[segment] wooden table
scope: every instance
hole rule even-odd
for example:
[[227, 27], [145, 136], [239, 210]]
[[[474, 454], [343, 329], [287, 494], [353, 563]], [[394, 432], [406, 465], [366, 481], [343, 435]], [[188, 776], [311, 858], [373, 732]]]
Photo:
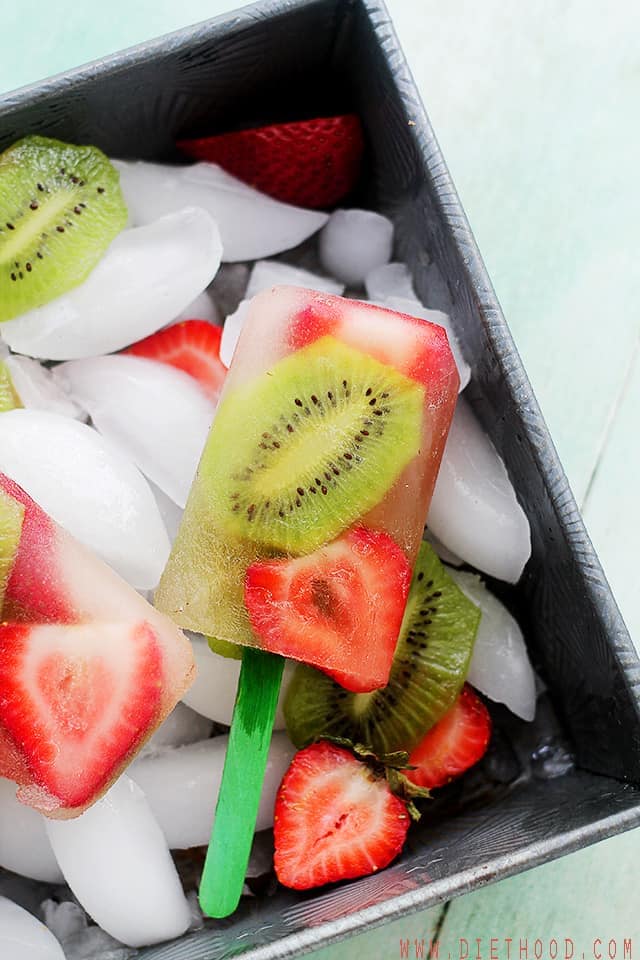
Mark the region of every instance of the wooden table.
[[[633, 636], [640, 637], [636, 550], [640, 529], [637, 486], [640, 479], [640, 364], [638, 347], [640, 326], [640, 5], [622, 0], [510, 0], [388, 0], [397, 28], [505, 312], [591, 534]], [[565, 938], [574, 939], [575, 960], [607, 958], [610, 939], [623, 959], [625, 939], [632, 939], [632, 956], [640, 956], [640, 830], [604, 842], [556, 862], [315, 953], [316, 960], [399, 958], [401, 939], [427, 941], [438, 931], [441, 959], [459, 960], [461, 938], [468, 941], [471, 960], [481, 937], [481, 960], [490, 960], [491, 937], [497, 938], [495, 960], [508, 960], [505, 938], [512, 937], [511, 958], [537, 960], [535, 939], [540, 937], [546, 958], [550, 937], [558, 938], [562, 958]], [[0, 34], [0, 90], [7, 90], [235, 7], [233, 0], [113, 0], [99, 5], [68, 0], [25, 0], [4, 6]], [[528, 957], [519, 954], [519, 939], [527, 940]]]

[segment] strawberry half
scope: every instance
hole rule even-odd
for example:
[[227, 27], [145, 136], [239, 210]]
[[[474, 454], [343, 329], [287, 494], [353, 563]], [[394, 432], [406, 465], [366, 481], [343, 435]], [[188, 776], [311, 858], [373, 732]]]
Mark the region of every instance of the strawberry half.
[[410, 754], [409, 761], [417, 769], [405, 771], [407, 778], [419, 786], [434, 788], [442, 786], [463, 773], [482, 758], [488, 747], [492, 727], [490, 715], [486, 707], [469, 685], [465, 685], [460, 696], [454, 705], [428, 732]]
[[163, 669], [162, 651], [153, 627], [146, 621], [63, 625], [0, 623], [0, 774], [18, 781], [20, 798], [52, 816], [77, 814], [107, 787], [153, 727], [161, 708]]
[[157, 332], [127, 348], [123, 353], [154, 360], [177, 368], [196, 378], [209, 397], [216, 403], [222, 389], [227, 370], [220, 359], [220, 347], [222, 328], [203, 320], [188, 319]]
[[276, 798], [274, 819], [275, 869], [279, 881], [286, 887], [302, 890], [338, 881], [365, 876], [385, 867], [401, 852], [411, 820], [405, 802], [393, 794], [386, 779], [376, 776], [368, 766], [355, 758], [350, 751], [322, 740], [297, 753], [284, 777]]
[[360, 173], [364, 142], [361, 122], [355, 114], [348, 114], [272, 125], [204, 138], [179, 141], [178, 146], [191, 158], [220, 165], [230, 173], [259, 190], [284, 202], [315, 209], [333, 207], [352, 190]]
[[357, 526], [339, 538], [309, 555], [297, 559], [257, 562], [248, 567], [245, 583], [245, 601], [252, 627], [266, 650], [313, 665], [334, 677], [339, 684], [355, 692], [371, 691], [387, 683], [402, 620], [412, 572], [403, 552], [388, 534]]

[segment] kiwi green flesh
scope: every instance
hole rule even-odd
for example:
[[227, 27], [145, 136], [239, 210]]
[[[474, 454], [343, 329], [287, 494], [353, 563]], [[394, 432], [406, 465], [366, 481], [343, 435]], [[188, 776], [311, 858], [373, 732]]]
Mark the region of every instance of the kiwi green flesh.
[[32, 136], [19, 141], [0, 155], [0, 321], [6, 321], [56, 298], [82, 282], [96, 265], [114, 237], [126, 226], [128, 215], [119, 184], [119, 175], [106, 156], [95, 147], [71, 145], [40, 136]]
[[207, 641], [210, 648], [213, 652], [228, 659], [242, 660], [242, 646], [228, 641], [208, 636]]
[[194, 483], [173, 548], [154, 597], [154, 605], [182, 628], [234, 643], [258, 645], [251, 628], [244, 600], [244, 581], [247, 568], [256, 558], [256, 547], [229, 535], [217, 521], [217, 516], [208, 496], [207, 487], [198, 475]]
[[380, 754], [396, 750], [410, 750], [456, 701], [468, 671], [481, 614], [479, 609], [469, 601], [449, 576], [431, 547], [423, 542], [417, 561], [388, 685], [371, 693], [353, 694], [343, 689], [329, 677], [306, 665], [296, 667], [284, 704], [284, 713], [289, 735], [296, 746], [302, 747], [322, 735], [340, 736], [364, 744]]
[[14, 386], [9, 372], [5, 364], [0, 360], [0, 413], [9, 411], [18, 407], [22, 406], [20, 399]]
[[211, 506], [230, 534], [292, 554], [305, 554], [328, 542], [379, 503], [420, 448], [425, 389], [391, 367], [327, 335], [310, 345], [284, 358], [252, 382], [227, 392], [219, 407], [200, 468], [200, 477], [208, 485]]
[[0, 614], [1, 616], [4, 599], [4, 595], [19, 545], [24, 515], [24, 506], [0, 489]]

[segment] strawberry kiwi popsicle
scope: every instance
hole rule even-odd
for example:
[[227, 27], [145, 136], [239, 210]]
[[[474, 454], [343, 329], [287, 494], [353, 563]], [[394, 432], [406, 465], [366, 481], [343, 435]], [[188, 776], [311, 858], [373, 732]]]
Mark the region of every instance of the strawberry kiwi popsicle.
[[200, 886], [200, 906], [209, 916], [224, 917], [234, 911], [241, 895], [285, 656], [324, 670], [346, 689], [363, 694], [387, 684], [427, 510], [457, 396], [458, 375], [444, 329], [397, 313], [295, 287], [274, 287], [252, 299], [172, 553], [156, 595], [156, 604], [180, 625], [245, 648], [213, 830]]
[[106, 565], [54, 523], [40, 507], [12, 480], [0, 473], [0, 725], [0, 775], [18, 783], [18, 799], [52, 818], [68, 818], [79, 814], [102, 795], [178, 701], [193, 679], [195, 668], [190, 645], [179, 629], [149, 604]]
[[387, 684], [418, 547], [457, 396], [458, 374], [443, 328], [378, 307], [294, 287], [267, 290], [252, 301], [170, 559], [156, 596], [156, 605], [180, 625], [218, 639], [259, 648], [316, 666], [351, 691], [367, 692]]

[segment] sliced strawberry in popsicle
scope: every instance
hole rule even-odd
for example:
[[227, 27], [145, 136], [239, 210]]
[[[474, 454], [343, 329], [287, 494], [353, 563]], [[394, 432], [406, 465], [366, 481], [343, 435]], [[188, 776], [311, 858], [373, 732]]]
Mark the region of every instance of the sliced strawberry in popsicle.
[[245, 599], [251, 623], [264, 649], [317, 666], [349, 690], [363, 692], [384, 686], [387, 682], [402, 619], [412, 572], [404, 553], [387, 534], [358, 526], [331, 543], [302, 558], [253, 563], [248, 569], [245, 584]]
[[14, 537], [16, 510], [20, 511], [21, 521], [17, 542], [13, 543], [11, 553], [11, 562], [6, 564], [4, 600], [0, 608], [3, 618], [44, 622], [71, 622], [77, 618], [64, 593], [55, 545], [58, 527], [14, 481], [0, 473], [0, 524], [8, 525], [11, 517], [14, 525]]
[[444, 383], [457, 374], [452, 367], [450, 349], [445, 329], [421, 319], [373, 305], [319, 293], [314, 296], [293, 316], [288, 333], [288, 344], [293, 350], [305, 346], [329, 334], [391, 366], [424, 385], [431, 391], [441, 391]]
[[[0, 723], [14, 748], [9, 757], [0, 755], [0, 774], [18, 779], [20, 799], [41, 808], [82, 808], [111, 782], [145, 738], [162, 710], [163, 650], [153, 627], [144, 620], [131, 623], [97, 623], [69, 625], [0, 623]], [[16, 754], [21, 760], [21, 770], [16, 768]]]
[[222, 328], [203, 320], [189, 319], [180, 322], [157, 332], [127, 348], [124, 353], [146, 358], [170, 365], [187, 373], [196, 379], [211, 399], [217, 401], [223, 385], [227, 370], [220, 359], [220, 347]]
[[116, 573], [54, 523], [26, 493], [6, 476], [0, 473], [0, 531], [7, 533], [0, 545], [0, 564], [4, 586], [0, 627], [0, 774], [20, 784], [20, 798], [48, 815], [62, 818], [77, 815], [107, 789], [124, 765], [173, 708], [191, 682], [195, 671], [191, 647], [179, 629], [118, 577]]

